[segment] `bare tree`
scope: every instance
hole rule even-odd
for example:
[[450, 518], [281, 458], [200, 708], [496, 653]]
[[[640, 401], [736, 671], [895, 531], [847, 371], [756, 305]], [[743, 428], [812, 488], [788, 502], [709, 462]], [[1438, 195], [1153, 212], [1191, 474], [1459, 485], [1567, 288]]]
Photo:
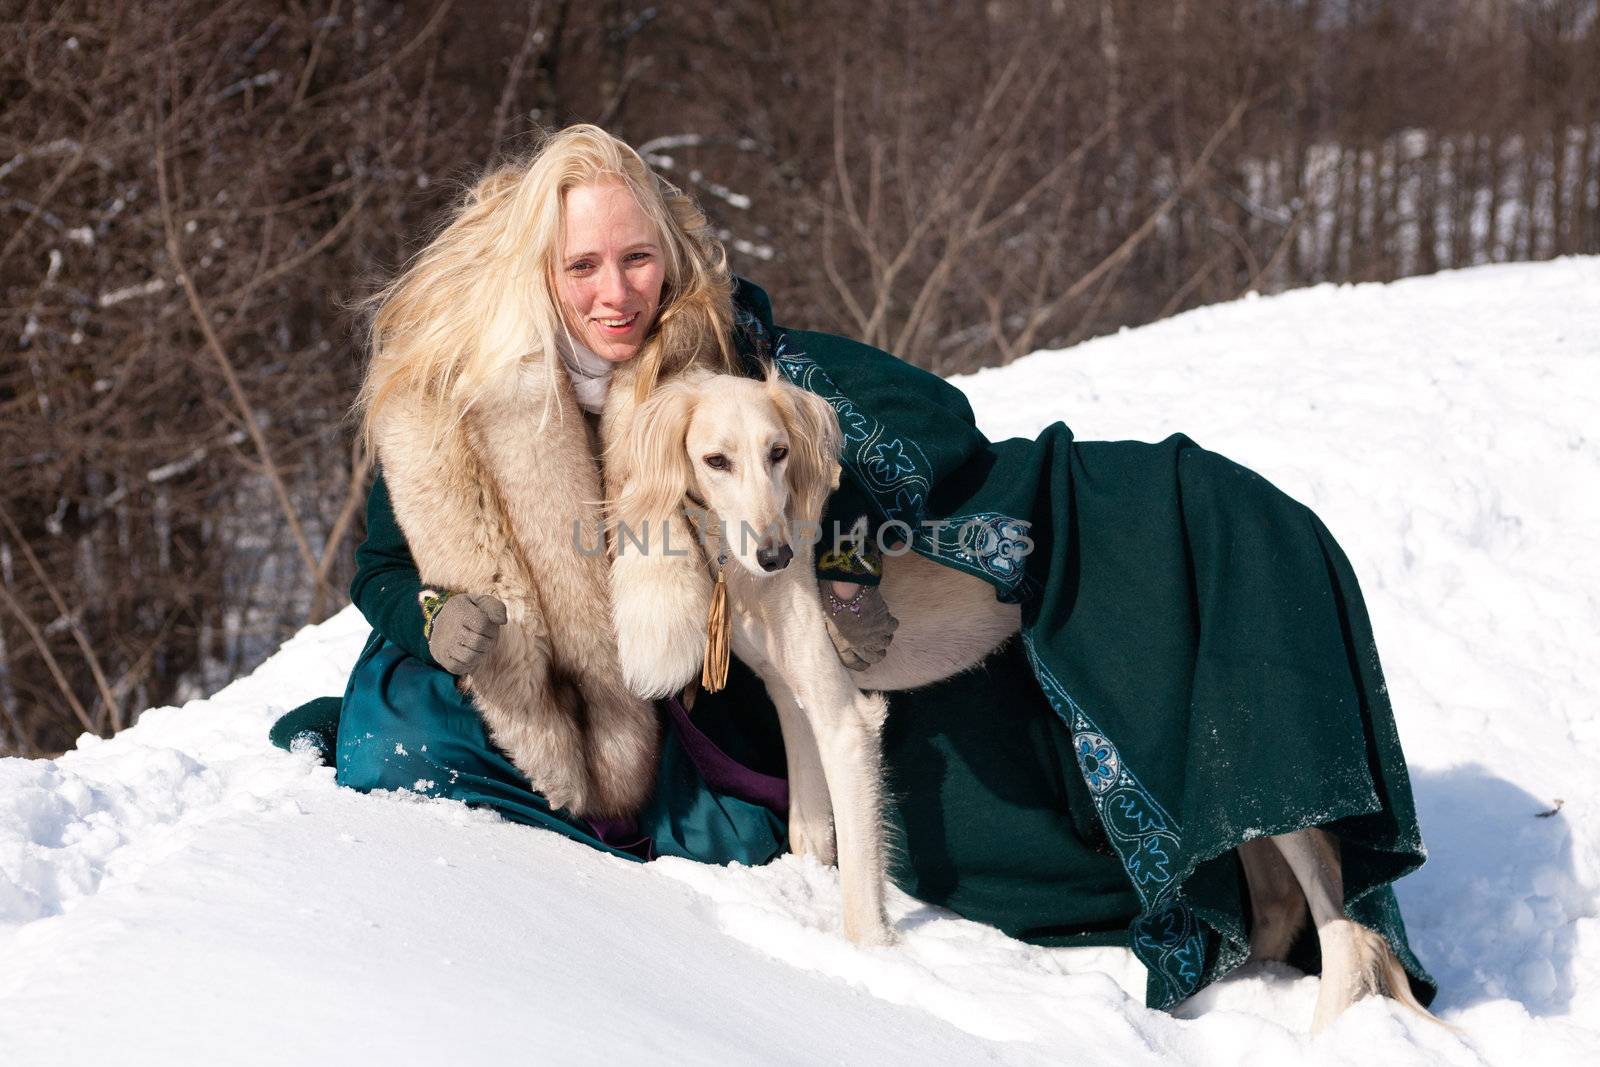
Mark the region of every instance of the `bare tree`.
[[370, 470], [346, 419], [364, 358], [359, 303], [419, 248], [475, 171], [531, 147], [540, 128], [596, 120], [642, 148], [666, 176], [700, 197], [742, 271], [772, 292], [784, 323], [847, 333], [940, 372], [964, 371], [1253, 290], [1394, 276], [1502, 259], [1600, 251], [1600, 23], [1595, 0], [1094, 0], [947, 0], [937, 5], [768, 0], [764, 4], [453, 0], [394, 6], [363, 0], [154, 2], [8, 0], [0, 32], [0, 580], [0, 752], [58, 752], [80, 732], [117, 730], [143, 707], [195, 697], [255, 663], [296, 627], [341, 605]]

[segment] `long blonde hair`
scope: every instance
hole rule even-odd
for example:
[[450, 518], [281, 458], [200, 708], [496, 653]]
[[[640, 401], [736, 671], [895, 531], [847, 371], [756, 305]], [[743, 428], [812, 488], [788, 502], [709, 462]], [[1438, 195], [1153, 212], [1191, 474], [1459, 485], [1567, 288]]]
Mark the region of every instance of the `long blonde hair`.
[[476, 184], [445, 228], [394, 281], [372, 297], [371, 356], [357, 403], [369, 445], [378, 412], [398, 394], [440, 404], [458, 418], [523, 364], [542, 361], [551, 384], [541, 422], [548, 414], [562, 369], [557, 346], [572, 339], [558, 296], [559, 265], [565, 238], [564, 202], [569, 189], [610, 180], [624, 185], [659, 231], [666, 277], [655, 321], [636, 358], [636, 396], [642, 400], [660, 378], [696, 364], [731, 372], [738, 361], [731, 345], [732, 285], [726, 253], [693, 201], [658, 175], [625, 143], [594, 125], [575, 125], [549, 135], [527, 160], [495, 169]]

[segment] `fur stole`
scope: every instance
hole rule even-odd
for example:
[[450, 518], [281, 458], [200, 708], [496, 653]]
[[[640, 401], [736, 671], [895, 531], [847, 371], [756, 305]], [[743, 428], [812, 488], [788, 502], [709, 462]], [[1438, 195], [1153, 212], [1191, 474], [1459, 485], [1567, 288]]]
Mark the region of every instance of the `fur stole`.
[[625, 687], [613, 638], [607, 555], [599, 543], [601, 482], [594, 437], [565, 372], [554, 375], [555, 396], [544, 429], [538, 428], [553, 379], [541, 363], [522, 365], [515, 380], [487, 394], [463, 416], [417, 396], [398, 396], [379, 413], [377, 447], [399, 521], [425, 584], [456, 591], [493, 594], [506, 603], [508, 622], [482, 667], [457, 682], [481, 712], [492, 738], [552, 805], [581, 816], [618, 817], [636, 812], [653, 791], [660, 731], [653, 707]]

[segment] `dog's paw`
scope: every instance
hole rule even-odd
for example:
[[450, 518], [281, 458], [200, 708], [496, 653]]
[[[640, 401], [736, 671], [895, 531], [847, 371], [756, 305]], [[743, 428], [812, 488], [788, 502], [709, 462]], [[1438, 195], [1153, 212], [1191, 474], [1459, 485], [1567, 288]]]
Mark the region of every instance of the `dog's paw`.
[[813, 823], [791, 816], [789, 831], [789, 844], [791, 853], [800, 856], [811, 856], [824, 866], [834, 866], [837, 858], [835, 837], [831, 819]]
[[624, 681], [631, 692], [648, 699], [665, 698], [679, 691], [699, 675], [704, 657], [711, 581], [701, 568], [685, 561], [659, 557], [621, 556], [612, 565], [612, 603], [618, 653]]
[[851, 943], [861, 947], [883, 947], [895, 945], [899, 941], [898, 933], [883, 915], [873, 916], [863, 916], [853, 921], [851, 915], [847, 909], [844, 919], [844, 935]]

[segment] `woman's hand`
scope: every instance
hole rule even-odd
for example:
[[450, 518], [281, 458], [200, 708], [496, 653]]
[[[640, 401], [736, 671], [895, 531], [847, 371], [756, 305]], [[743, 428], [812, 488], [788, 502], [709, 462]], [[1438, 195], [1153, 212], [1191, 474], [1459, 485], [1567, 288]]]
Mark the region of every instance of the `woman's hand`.
[[899, 622], [889, 611], [877, 586], [862, 586], [851, 583], [822, 581], [819, 585], [828, 632], [844, 666], [853, 671], [864, 670], [883, 659]]
[[426, 589], [421, 596], [425, 620], [424, 632], [430, 655], [449, 673], [459, 676], [468, 674], [479, 667], [487, 657], [508, 617], [504, 603], [493, 595], [483, 594], [435, 593]]

